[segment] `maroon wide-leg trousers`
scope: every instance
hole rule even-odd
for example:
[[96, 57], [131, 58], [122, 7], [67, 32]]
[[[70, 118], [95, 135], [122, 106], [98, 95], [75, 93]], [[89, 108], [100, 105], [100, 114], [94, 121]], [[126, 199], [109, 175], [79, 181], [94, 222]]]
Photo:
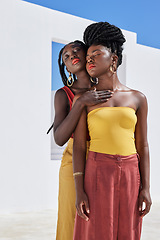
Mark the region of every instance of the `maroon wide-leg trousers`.
[[140, 186], [140, 178], [138, 157], [137, 154], [126, 156], [105, 154], [93, 152], [89, 152], [88, 158], [86, 163], [85, 178], [84, 183], [85, 191], [88, 197], [90, 210], [89, 217], [89, 221], [84, 220], [76, 214], [74, 233], [73, 240], [140, 240], [142, 220], [138, 210], [138, 198]]

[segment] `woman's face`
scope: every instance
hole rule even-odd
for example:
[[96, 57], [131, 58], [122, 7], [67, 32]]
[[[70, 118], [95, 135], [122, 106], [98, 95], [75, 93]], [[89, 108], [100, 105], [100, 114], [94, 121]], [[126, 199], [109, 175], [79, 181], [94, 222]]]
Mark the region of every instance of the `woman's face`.
[[77, 43], [70, 43], [72, 44], [68, 44], [64, 49], [62, 53], [62, 59], [68, 71], [74, 74], [75, 74], [80, 71], [85, 70], [86, 70], [86, 55], [85, 51], [81, 45]]
[[87, 71], [91, 77], [97, 78], [107, 73], [107, 71], [109, 71], [110, 66], [112, 63], [113, 62], [111, 50], [106, 47], [101, 45], [93, 45], [89, 47], [87, 52], [86, 59], [87, 60], [86, 67]]

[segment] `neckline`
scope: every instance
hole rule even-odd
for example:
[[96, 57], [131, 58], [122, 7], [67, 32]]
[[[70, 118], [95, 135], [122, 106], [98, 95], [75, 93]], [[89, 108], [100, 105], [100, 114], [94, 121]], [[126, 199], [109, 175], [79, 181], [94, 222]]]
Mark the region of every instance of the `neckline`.
[[116, 110], [117, 108], [117, 110], [121, 108], [125, 109], [129, 109], [135, 112], [133, 113], [136, 113], [136, 110], [130, 107], [125, 106], [121, 107], [122, 106], [118, 107], [102, 107], [96, 108], [92, 110], [88, 113], [88, 115], [93, 112], [100, 109], [105, 108], [111, 110], [111, 109]]

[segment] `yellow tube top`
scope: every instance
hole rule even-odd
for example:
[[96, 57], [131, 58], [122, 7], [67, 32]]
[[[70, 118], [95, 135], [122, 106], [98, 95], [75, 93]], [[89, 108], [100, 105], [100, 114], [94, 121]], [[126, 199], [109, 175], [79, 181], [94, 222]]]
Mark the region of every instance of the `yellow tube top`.
[[137, 117], [135, 113], [135, 110], [129, 107], [100, 107], [89, 112], [87, 117], [89, 133], [91, 138], [90, 142], [90, 146], [89, 150], [91, 151], [114, 155], [116, 154], [125, 156], [130, 155], [136, 153], [135, 141], [134, 137], [135, 127], [137, 121]]

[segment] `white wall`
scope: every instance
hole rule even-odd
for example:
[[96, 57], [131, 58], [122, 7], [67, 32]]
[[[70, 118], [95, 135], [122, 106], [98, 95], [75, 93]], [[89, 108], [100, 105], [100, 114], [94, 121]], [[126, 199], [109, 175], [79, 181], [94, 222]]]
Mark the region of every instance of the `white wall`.
[[[26, 211], [50, 208], [57, 208], [58, 178], [58, 173], [60, 161], [50, 161], [50, 137], [46, 135], [46, 131], [51, 122], [51, 40], [63, 43], [82, 38], [82, 34], [85, 28], [91, 21], [38, 6], [18, 0], [4, 0], [0, 2], [0, 29], [1, 33], [0, 42], [0, 107], [1, 113], [0, 136], [0, 159], [1, 163], [0, 172], [0, 213], [20, 211]], [[160, 198], [160, 190], [155, 187], [156, 183], [160, 181], [160, 177], [157, 170], [160, 166], [160, 162], [156, 160], [159, 153], [158, 144], [160, 127], [158, 125], [160, 118], [157, 104], [160, 98], [158, 92], [159, 84], [158, 77], [160, 73], [159, 66], [160, 54], [159, 50], [138, 45], [136, 45], [136, 34], [124, 30], [127, 41], [125, 48], [125, 59], [124, 63], [128, 69], [126, 71], [122, 65], [119, 75], [123, 82], [127, 81], [128, 85], [141, 90], [148, 96], [150, 110], [149, 121], [149, 138], [151, 145], [152, 167], [152, 192], [154, 199]]]
[[127, 68], [128, 73], [127, 78], [127, 85], [142, 92], [146, 95], [148, 102], [148, 137], [150, 149], [151, 167], [151, 190], [153, 201], [160, 201], [160, 188], [157, 186], [160, 181], [160, 176], [159, 171], [160, 167], [159, 152], [159, 146], [160, 142], [159, 138], [160, 134], [160, 111], [159, 109], [160, 95], [159, 91], [160, 87], [160, 82], [159, 78], [160, 74], [160, 69], [159, 65], [160, 61], [160, 50], [149, 47], [144, 46], [137, 44], [135, 49], [133, 49], [134, 52], [131, 64]]

